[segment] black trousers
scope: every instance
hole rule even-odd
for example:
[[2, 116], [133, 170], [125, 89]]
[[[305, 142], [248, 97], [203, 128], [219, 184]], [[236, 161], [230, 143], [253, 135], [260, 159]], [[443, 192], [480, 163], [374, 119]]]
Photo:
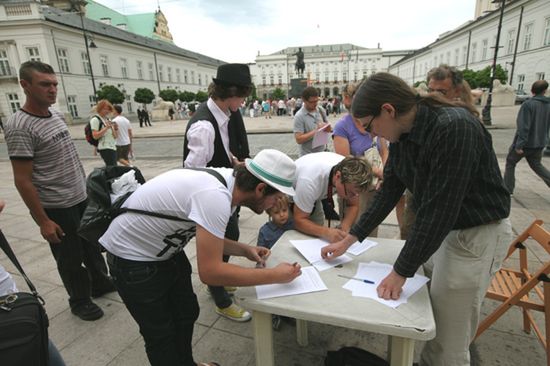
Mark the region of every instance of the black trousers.
[[80, 219], [87, 205], [86, 200], [76, 205], [68, 208], [52, 209], [53, 208], [44, 209], [49, 218], [60, 226], [66, 235], [61, 238], [61, 243], [50, 243], [50, 249], [56, 261], [58, 271], [69, 297], [69, 303], [71, 307], [84, 303], [90, 302], [91, 290], [105, 288], [109, 283], [107, 268], [98, 243], [88, 243], [78, 236], [77, 231], [80, 224]]

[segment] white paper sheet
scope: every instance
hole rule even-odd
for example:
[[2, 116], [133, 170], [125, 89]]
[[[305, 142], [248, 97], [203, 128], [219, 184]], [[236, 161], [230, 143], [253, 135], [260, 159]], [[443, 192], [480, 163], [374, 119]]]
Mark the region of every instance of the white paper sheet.
[[309, 263], [313, 266], [319, 271], [323, 271], [336, 266], [342, 264], [352, 261], [352, 258], [346, 255], [345, 254], [339, 257], [330, 260], [326, 260], [321, 257], [321, 248], [329, 244], [329, 243], [320, 239], [309, 239], [305, 240], [290, 240], [290, 243], [307, 259]]
[[361, 254], [371, 248], [379, 244], [377, 242], [366, 239], [365, 239], [361, 242], [356, 241], [355, 243], [350, 246], [346, 252], [357, 256]]
[[301, 268], [302, 274], [291, 282], [286, 284], [273, 284], [256, 286], [256, 291], [258, 299], [263, 299], [308, 293], [327, 290], [326, 286], [315, 268], [310, 266]]
[[312, 148], [315, 148], [319, 146], [326, 145], [329, 141], [329, 137], [330, 137], [332, 133], [330, 132], [326, 132], [326, 130], [330, 125], [331, 124], [327, 124], [315, 131], [315, 133], [312, 142]]
[[343, 288], [352, 291], [352, 296], [365, 297], [370, 298], [383, 304], [390, 307], [395, 308], [402, 304], [407, 302], [409, 297], [415, 293], [425, 284], [430, 280], [427, 277], [417, 274], [412, 278], [408, 278], [403, 287], [403, 292], [398, 300], [386, 300], [379, 298], [376, 289], [381, 282], [391, 271], [393, 267], [389, 264], [374, 262], [367, 263], [359, 263], [357, 272], [353, 277], [370, 280], [376, 283], [372, 284], [367, 284], [360, 281], [351, 280], [344, 284]]

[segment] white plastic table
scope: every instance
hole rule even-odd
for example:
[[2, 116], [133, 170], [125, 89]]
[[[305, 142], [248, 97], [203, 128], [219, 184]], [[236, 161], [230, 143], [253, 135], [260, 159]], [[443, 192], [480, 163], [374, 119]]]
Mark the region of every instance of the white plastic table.
[[[257, 366], [274, 366], [273, 338], [271, 317], [272, 313], [297, 319], [297, 340], [300, 345], [307, 345], [307, 321], [315, 322], [357, 330], [389, 335], [389, 353], [391, 366], [412, 366], [415, 340], [431, 340], [435, 335], [435, 324], [428, 292], [426, 286], [409, 298], [408, 302], [394, 309], [371, 299], [352, 296], [350, 291], [341, 287], [349, 280], [338, 276], [338, 274], [353, 276], [356, 272], [358, 263], [374, 261], [393, 264], [404, 242], [399, 240], [372, 238], [380, 244], [357, 257], [351, 262], [344, 264], [342, 268], [333, 268], [319, 273], [329, 290], [299, 295], [259, 300], [254, 287], [240, 287], [236, 294], [240, 304], [247, 309], [252, 311], [256, 361]], [[291, 244], [288, 240], [311, 239], [306, 235], [293, 230], [285, 233], [272, 249], [272, 253], [267, 266], [278, 264], [282, 261], [299, 263], [303, 266], [310, 265]]]

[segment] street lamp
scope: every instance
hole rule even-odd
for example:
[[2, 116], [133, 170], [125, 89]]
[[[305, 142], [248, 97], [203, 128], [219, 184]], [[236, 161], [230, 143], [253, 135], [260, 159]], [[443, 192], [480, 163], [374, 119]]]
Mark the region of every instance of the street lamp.
[[84, 13], [80, 10], [78, 13], [80, 17], [83, 34], [85, 45], [86, 53], [88, 61], [89, 68], [92, 84], [94, 96], [95, 99], [97, 97], [97, 93], [94, 76], [92, 64], [90, 56], [89, 48], [97, 48], [97, 47], [93, 40], [88, 41], [89, 36], [88, 35], [86, 29], [84, 25], [83, 14]]
[[497, 58], [498, 54], [500, 37], [503, 18], [505, 4], [505, 0], [493, 0], [492, 3], [501, 3], [499, 21], [497, 30], [497, 34], [494, 55], [491, 73], [490, 83], [487, 101], [482, 111], [482, 120], [485, 125], [491, 125], [491, 108], [492, 100], [493, 84], [495, 77]]

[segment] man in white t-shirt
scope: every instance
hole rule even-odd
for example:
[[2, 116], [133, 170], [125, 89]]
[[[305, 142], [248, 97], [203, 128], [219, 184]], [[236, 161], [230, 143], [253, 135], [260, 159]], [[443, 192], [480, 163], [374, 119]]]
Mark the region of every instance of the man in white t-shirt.
[[116, 143], [117, 159], [119, 163], [126, 166], [130, 165], [129, 161], [129, 157], [132, 152], [132, 143], [133, 137], [131, 125], [130, 121], [126, 117], [122, 115], [122, 107], [119, 105], [114, 105], [114, 112], [115, 116], [112, 121], [118, 128], [118, 133], [116, 139]]
[[[371, 184], [373, 176], [372, 170], [367, 161], [361, 158], [351, 156], [347, 157], [331, 152], [320, 152], [305, 155], [296, 160], [296, 174], [294, 204], [293, 212], [296, 229], [309, 235], [322, 238], [330, 242], [338, 241], [345, 237], [357, 217], [359, 193], [369, 188]], [[324, 226], [324, 214], [321, 200], [327, 199], [329, 204], [334, 208], [333, 192], [337, 192], [338, 196], [346, 200], [346, 208], [342, 217], [340, 228], [333, 228]]]
[[234, 168], [180, 169], [169, 171], [152, 179], [136, 190], [125, 203], [125, 207], [176, 216], [188, 221], [184, 222], [131, 213], [122, 214], [116, 218], [99, 241], [107, 251], [107, 259], [115, 285], [126, 306], [138, 324], [144, 340], [149, 361], [153, 366], [196, 365], [193, 359], [191, 345], [194, 323], [199, 315], [199, 306], [192, 287], [191, 274], [191, 265], [183, 249], [190, 239], [196, 236], [197, 268], [200, 280], [209, 285], [222, 286], [248, 286], [262, 284], [290, 282], [301, 273], [299, 265], [282, 263], [272, 268], [247, 268], [224, 262], [223, 255], [243, 256], [254, 262], [263, 264], [270, 253], [268, 249], [244, 244], [224, 237], [228, 221], [237, 206], [244, 206], [259, 214], [273, 206], [283, 194], [294, 195], [295, 163], [286, 155], [276, 150], [267, 149], [258, 153], [254, 159], [249, 159]]

